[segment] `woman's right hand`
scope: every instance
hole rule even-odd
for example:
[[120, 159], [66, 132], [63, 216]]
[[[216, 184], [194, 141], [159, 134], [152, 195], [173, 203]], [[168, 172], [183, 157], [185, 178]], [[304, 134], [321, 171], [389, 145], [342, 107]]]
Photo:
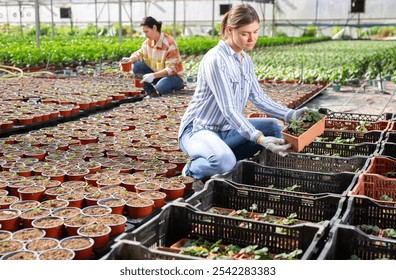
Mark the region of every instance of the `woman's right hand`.
[[259, 144], [270, 151], [279, 155], [283, 157], [288, 155], [290, 152], [291, 144], [286, 144], [284, 139], [270, 136], [267, 137], [263, 136], [259, 139], [258, 145]]

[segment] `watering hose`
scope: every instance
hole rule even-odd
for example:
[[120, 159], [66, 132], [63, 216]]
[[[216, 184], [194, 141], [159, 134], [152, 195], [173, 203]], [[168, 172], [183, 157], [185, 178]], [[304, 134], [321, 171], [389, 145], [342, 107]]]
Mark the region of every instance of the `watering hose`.
[[8, 75], [6, 75], [0, 76], [0, 80], [11, 78], [21, 78], [28, 75], [43, 74], [55, 75], [52, 72], [46, 71], [29, 72], [25, 72], [21, 69], [17, 67], [4, 65], [0, 65], [0, 71], [3, 72], [8, 73]]

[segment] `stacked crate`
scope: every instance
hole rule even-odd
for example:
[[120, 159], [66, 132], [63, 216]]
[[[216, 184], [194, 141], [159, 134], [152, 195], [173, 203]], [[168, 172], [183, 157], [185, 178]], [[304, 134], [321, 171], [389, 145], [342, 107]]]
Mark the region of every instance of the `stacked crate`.
[[[211, 242], [221, 240], [225, 244], [235, 244], [241, 246], [257, 245], [268, 248], [274, 255], [298, 249], [303, 252], [295, 258], [302, 259], [327, 259], [348, 258], [348, 254], [344, 255], [337, 253], [337, 248], [344, 250], [341, 237], [345, 228], [352, 227], [354, 236], [359, 233], [350, 224], [352, 192], [356, 187], [359, 179], [369, 167], [374, 157], [379, 155], [384, 142], [394, 139], [387, 134], [393, 124], [388, 115], [381, 116], [327, 112], [326, 130], [323, 136], [326, 140], [312, 142], [301, 153], [292, 153], [286, 157], [282, 157], [265, 150], [252, 159], [239, 161], [231, 172], [214, 176], [206, 182], [203, 189], [185, 200], [180, 200], [166, 206], [159, 215], [134, 231], [120, 236], [116, 245], [104, 258], [109, 259], [196, 259], [196, 257], [181, 255], [171, 249], [172, 245], [184, 238], [203, 238]], [[263, 219], [251, 219], [232, 216], [228, 212], [212, 211], [217, 208], [231, 210], [244, 209], [253, 211], [254, 204], [254, 211], [262, 215], [270, 209], [273, 216], [286, 218], [292, 213], [296, 214], [299, 223], [294, 225], [274, 224]], [[332, 142], [336, 137], [356, 139], [353, 144], [337, 144]], [[361, 125], [364, 120], [367, 131], [363, 132], [357, 131], [357, 126]]]

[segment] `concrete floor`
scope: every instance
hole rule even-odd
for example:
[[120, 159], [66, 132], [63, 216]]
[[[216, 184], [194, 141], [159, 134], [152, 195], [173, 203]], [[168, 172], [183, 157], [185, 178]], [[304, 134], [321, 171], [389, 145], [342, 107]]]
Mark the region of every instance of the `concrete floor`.
[[380, 91], [378, 86], [368, 86], [362, 83], [358, 85], [352, 85], [342, 86], [340, 91], [336, 92], [330, 86], [321, 94], [305, 104], [304, 106], [315, 109], [322, 108], [326, 108], [336, 112], [367, 114], [378, 115], [384, 113], [394, 113], [396, 117], [396, 85], [387, 80], [385, 91]]

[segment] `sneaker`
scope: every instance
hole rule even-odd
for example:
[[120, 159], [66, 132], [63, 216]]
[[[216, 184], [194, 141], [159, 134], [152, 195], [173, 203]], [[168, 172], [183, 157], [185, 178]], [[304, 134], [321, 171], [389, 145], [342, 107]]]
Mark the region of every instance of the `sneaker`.
[[182, 170], [182, 176], [190, 176], [186, 174], [188, 173], [187, 172], [190, 164], [188, 163], [186, 163]]
[[161, 97], [161, 95], [155, 91], [151, 92], [146, 94], [149, 96], [151, 97], [149, 98], [156, 98]]

